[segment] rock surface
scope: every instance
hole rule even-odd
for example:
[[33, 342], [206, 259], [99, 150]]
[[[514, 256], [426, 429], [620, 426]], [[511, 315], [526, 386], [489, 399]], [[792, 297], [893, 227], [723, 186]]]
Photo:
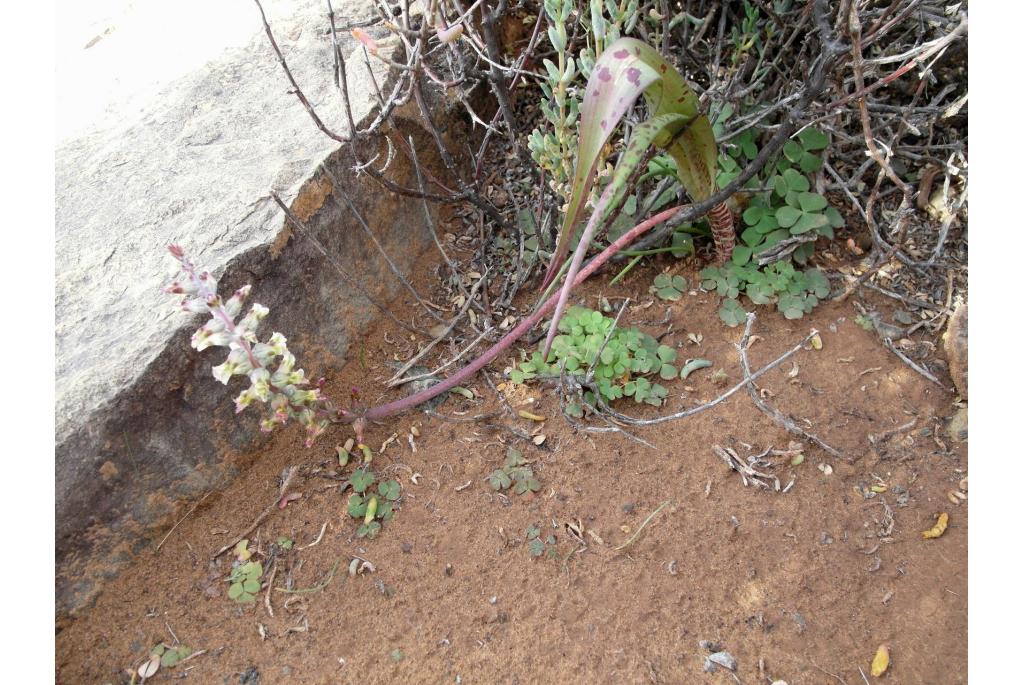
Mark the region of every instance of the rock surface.
[[[324, 165], [339, 179], [399, 268], [408, 269], [431, 243], [421, 212], [353, 171], [349, 151], [318, 131], [294, 95], [266, 38], [255, 5], [239, 2], [233, 19], [247, 26], [247, 38], [215, 51], [209, 62], [168, 82], [150, 99], [130, 98], [108, 108], [88, 131], [67, 139], [56, 150], [56, 492], [57, 612], [72, 612], [93, 598], [103, 578], [115, 573], [199, 498], [238, 472], [228, 455], [250, 453], [261, 441], [255, 410], [235, 417], [230, 400], [238, 390], [215, 383], [209, 368], [223, 359], [223, 350], [194, 353], [187, 340], [204, 317], [183, 314], [160, 289], [177, 270], [165, 247], [179, 242], [196, 262], [219, 277], [222, 293], [252, 282], [253, 300], [271, 307], [260, 338], [280, 329], [302, 366], [314, 378], [341, 364], [350, 339], [376, 313], [305, 236], [293, 236], [268, 192], [276, 190], [341, 267], [357, 275], [377, 301], [387, 301], [396, 294], [398, 285], [338, 195]], [[339, 134], [347, 132], [341, 101], [333, 84], [333, 62], [325, 5], [319, 0], [264, 2], [270, 24], [296, 78], [324, 121]], [[374, 90], [361, 57], [349, 59], [350, 96], [356, 121], [370, 115]], [[335, 3], [342, 24], [369, 15], [370, 5], [364, 0]], [[399, 158], [388, 171], [397, 183], [416, 185], [412, 169]], [[423, 136], [421, 164], [438, 167]], [[381, 85], [388, 80], [385, 67], [375, 60], [372, 66]], [[403, 121], [405, 135], [424, 136], [413, 121]], [[116, 27], [99, 35], [124, 36], [128, 28]], [[173, 12], [188, 12], [195, 1], [187, 0]], [[89, 42], [89, 51], [105, 48], [101, 40]], [[348, 38], [342, 49], [355, 49]]]

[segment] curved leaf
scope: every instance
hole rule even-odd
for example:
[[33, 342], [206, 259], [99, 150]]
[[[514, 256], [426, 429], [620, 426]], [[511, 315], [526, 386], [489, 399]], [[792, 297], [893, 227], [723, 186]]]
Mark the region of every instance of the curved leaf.
[[650, 45], [634, 38], [620, 38], [605, 50], [595, 64], [588, 82], [581, 109], [577, 161], [569, 204], [563, 222], [555, 252], [542, 286], [547, 287], [554, 278], [569, 249], [572, 234], [593, 182], [601, 150], [621, 120], [642, 92], [652, 116], [667, 114], [681, 114], [692, 125], [675, 140], [659, 141], [661, 147], [671, 144], [667, 151], [679, 166], [679, 180], [695, 200], [704, 199], [714, 192], [717, 148], [710, 123], [704, 115], [698, 118], [699, 100], [678, 71]]
[[659, 79], [659, 73], [640, 59], [635, 51], [621, 39], [610, 46], [595, 63], [585, 93], [581, 109], [576, 167], [569, 204], [564, 219], [557, 246], [542, 287], [546, 287], [554, 278], [568, 251], [571, 235], [592, 185], [601, 151], [622, 118], [645, 89]]
[[558, 300], [543, 352], [546, 360], [573, 283], [594, 232], [609, 209], [621, 202], [626, 182], [653, 144], [666, 149], [676, 163], [679, 180], [694, 200], [704, 200], [716, 191], [717, 145], [707, 116], [699, 116], [698, 99], [678, 71], [652, 47], [637, 39], [621, 38], [608, 47], [595, 64], [588, 83], [581, 110], [577, 164], [569, 203], [552, 260], [542, 286], [546, 288], [555, 278], [568, 251], [574, 228], [592, 184], [600, 152], [615, 128], [642, 92], [651, 113], [651, 119], [634, 128], [628, 147], [621, 156], [612, 179], [598, 200], [579, 242]]

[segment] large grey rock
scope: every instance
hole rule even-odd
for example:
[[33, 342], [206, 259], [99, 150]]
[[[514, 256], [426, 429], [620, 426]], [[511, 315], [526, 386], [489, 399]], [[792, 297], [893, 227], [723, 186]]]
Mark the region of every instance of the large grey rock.
[[[239, 2], [232, 19], [248, 27], [241, 44], [216, 50], [209, 62], [168, 82], [147, 99], [134, 92], [95, 114], [93, 127], [64, 141], [56, 152], [56, 444], [56, 530], [58, 614], [77, 609], [94, 596], [102, 579], [114, 574], [197, 498], [236, 473], [228, 454], [251, 451], [261, 439], [254, 410], [235, 417], [230, 403], [232, 393], [212, 380], [209, 368], [224, 356], [223, 350], [194, 354], [187, 341], [203, 317], [186, 316], [160, 288], [176, 272], [166, 244], [181, 243], [195, 260], [221, 279], [221, 293], [253, 282], [253, 298], [272, 309], [260, 332], [282, 330], [308, 374], [322, 374], [340, 365], [351, 338], [375, 314], [305, 238], [290, 234], [268, 191], [277, 190], [331, 254], [383, 301], [395, 295], [396, 282], [337, 196], [321, 165], [332, 169], [400, 268], [408, 268], [429, 244], [420, 210], [351, 171], [351, 154], [317, 130], [294, 95], [264, 35], [254, 3]], [[342, 105], [332, 82], [333, 64], [325, 4], [319, 0], [266, 1], [266, 11], [292, 71], [322, 118], [338, 132], [346, 132]], [[349, 60], [350, 95], [356, 121], [371, 113], [373, 89], [361, 58]], [[338, 13], [350, 19], [368, 15], [369, 0], [335, 2]], [[439, 167], [422, 132], [411, 120], [402, 129], [421, 138], [421, 163]], [[400, 158], [388, 171], [397, 182], [415, 186], [415, 176]], [[388, 81], [385, 67], [374, 60], [378, 82]], [[185, 8], [161, 4], [178, 14], [196, 3], [188, 0]], [[115, 26], [110, 36], [123, 36], [128, 29]], [[155, 30], [143, 22], [137, 30]]]

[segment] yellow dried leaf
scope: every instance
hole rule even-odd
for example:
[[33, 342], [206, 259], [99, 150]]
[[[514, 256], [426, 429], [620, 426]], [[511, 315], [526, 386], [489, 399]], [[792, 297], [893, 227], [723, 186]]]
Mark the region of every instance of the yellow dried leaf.
[[816, 334], [811, 337], [810, 341], [811, 347], [815, 350], [820, 350], [823, 348], [823, 344], [820, 335]]
[[943, 512], [938, 515], [935, 525], [930, 529], [922, 533], [923, 538], [928, 539], [933, 539], [942, 536], [947, 528], [949, 517], [948, 513]]
[[518, 414], [520, 418], [526, 419], [537, 422], [542, 422], [546, 420], [546, 417], [540, 415], [534, 414], [525, 410], [518, 410]]
[[871, 668], [871, 676], [878, 677], [885, 673], [890, 663], [890, 656], [888, 646], [883, 644], [879, 646], [872, 661]]

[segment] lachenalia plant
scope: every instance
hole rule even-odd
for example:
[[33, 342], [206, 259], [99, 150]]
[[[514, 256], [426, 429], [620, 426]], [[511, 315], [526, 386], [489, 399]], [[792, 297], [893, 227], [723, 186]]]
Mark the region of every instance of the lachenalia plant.
[[[718, 148], [708, 117], [700, 113], [697, 97], [678, 71], [647, 43], [631, 38], [620, 38], [607, 48], [598, 59], [589, 78], [581, 109], [577, 158], [572, 189], [556, 247], [543, 284], [545, 288], [554, 281], [565, 261], [573, 235], [596, 175], [601, 152], [624, 117], [643, 94], [650, 117], [634, 128], [627, 146], [621, 154], [611, 179], [598, 199], [578, 243], [556, 306], [543, 353], [547, 357], [570, 292], [596, 230], [623, 199], [629, 179], [647, 157], [652, 148], [664, 149], [675, 163], [677, 178], [693, 201], [700, 202], [717, 192], [716, 175]], [[719, 262], [728, 260], [736, 243], [731, 211], [722, 203], [708, 213]]]

